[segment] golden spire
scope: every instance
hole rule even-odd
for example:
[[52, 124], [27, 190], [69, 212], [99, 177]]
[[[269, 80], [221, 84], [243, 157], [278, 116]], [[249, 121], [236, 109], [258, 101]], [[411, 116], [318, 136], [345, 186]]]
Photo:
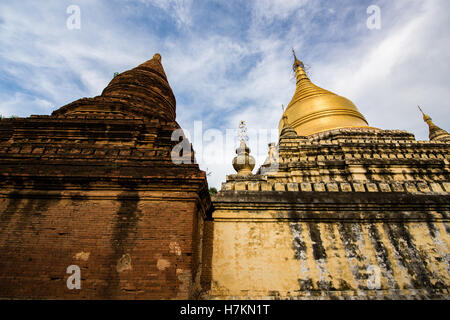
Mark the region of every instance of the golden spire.
[[290, 125], [294, 128], [298, 135], [305, 136], [320, 132], [338, 128], [357, 127], [368, 127], [368, 123], [364, 117], [350, 100], [323, 89], [313, 84], [306, 74], [304, 64], [296, 56], [293, 49], [294, 61], [293, 68], [296, 74], [297, 81], [295, 94], [284, 112], [282, 120], [280, 122], [279, 129], [281, 133], [283, 127], [285, 114], [290, 121]]
[[443, 129], [442, 129], [437, 126], [432, 122], [432, 118], [423, 112], [422, 108], [419, 105], [418, 107], [421, 112], [423, 116], [423, 120], [428, 124], [429, 128], [429, 138], [430, 140], [443, 141], [450, 141], [450, 136], [448, 132]]
[[435, 125], [430, 121], [432, 120], [431, 117], [426, 114], [425, 114], [420, 106], [418, 106], [419, 109], [423, 116], [423, 120], [428, 123], [431, 122], [431, 124]]
[[288, 126], [288, 119], [286, 114], [285, 113], [285, 109], [283, 103], [282, 106], [283, 114], [282, 118], [283, 124], [282, 128], [286, 128], [284, 127]]
[[268, 154], [268, 156], [265, 161], [263, 165], [264, 166], [271, 165], [277, 162], [278, 158], [278, 152], [275, 142], [274, 144], [273, 142], [268, 144], [269, 149]]
[[296, 131], [293, 129], [289, 123], [287, 115], [285, 113], [284, 105], [282, 105], [283, 112], [282, 121], [282, 128], [280, 134], [280, 138], [285, 137], [296, 137], [297, 135]]
[[304, 63], [299, 60], [298, 60], [296, 56], [295, 51], [293, 48], [292, 50], [294, 58], [293, 70], [295, 73], [298, 67], [304, 68]]

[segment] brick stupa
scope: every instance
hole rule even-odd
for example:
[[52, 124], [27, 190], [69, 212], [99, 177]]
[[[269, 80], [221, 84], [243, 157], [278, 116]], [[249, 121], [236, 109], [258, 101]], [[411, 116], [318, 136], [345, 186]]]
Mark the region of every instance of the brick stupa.
[[[171, 141], [172, 132], [180, 127], [175, 120], [176, 101], [161, 63], [161, 56], [157, 53], [153, 58], [133, 69], [116, 76], [98, 97], [80, 99], [53, 112], [51, 116], [33, 116], [29, 118], [1, 119], [0, 124], [0, 298], [127, 299], [166, 299], [193, 298], [201, 291], [199, 266], [201, 259], [201, 243], [203, 220], [210, 205], [206, 176], [195, 163], [178, 165], [172, 162], [171, 152], [178, 141]], [[66, 284], [67, 268], [72, 265], [80, 266], [83, 290], [69, 290]], [[186, 158], [193, 161], [193, 153]]]

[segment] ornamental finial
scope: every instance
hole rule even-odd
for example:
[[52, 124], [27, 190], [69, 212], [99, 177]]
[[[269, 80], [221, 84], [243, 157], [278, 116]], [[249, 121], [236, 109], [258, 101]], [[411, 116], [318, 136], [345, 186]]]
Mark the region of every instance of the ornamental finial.
[[423, 118], [425, 122], [430, 121], [428, 120], [432, 120], [431, 117], [424, 113], [424, 112], [420, 106], [418, 106], [419, 109], [423, 115]]
[[239, 140], [242, 141], [248, 141], [248, 138], [246, 125], [245, 121], [241, 120], [239, 126]]
[[292, 48], [293, 55], [294, 57], [294, 61], [293, 68], [294, 72], [296, 71], [298, 67], [302, 67], [300, 68], [304, 69], [304, 65], [302, 61], [298, 60], [296, 56], [295, 50]]
[[423, 120], [428, 124], [429, 128], [429, 135], [430, 141], [436, 140], [437, 141], [450, 141], [450, 134], [445, 130], [439, 127], [433, 123], [432, 118], [423, 112], [422, 108], [418, 105], [419, 110], [422, 112], [423, 116]]
[[255, 159], [250, 154], [250, 150], [245, 143], [248, 139], [247, 133], [247, 129], [244, 121], [240, 121], [239, 127], [240, 131], [239, 133], [240, 141], [240, 146], [236, 150], [237, 156], [233, 160], [232, 164], [238, 175], [251, 175], [252, 171], [255, 166]]

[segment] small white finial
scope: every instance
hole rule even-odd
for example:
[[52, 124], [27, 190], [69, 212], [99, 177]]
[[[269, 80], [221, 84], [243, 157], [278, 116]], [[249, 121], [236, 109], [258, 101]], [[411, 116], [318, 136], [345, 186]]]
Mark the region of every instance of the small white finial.
[[246, 126], [245, 121], [241, 120], [240, 122], [239, 129], [239, 135], [240, 141], [248, 141], [247, 129]]

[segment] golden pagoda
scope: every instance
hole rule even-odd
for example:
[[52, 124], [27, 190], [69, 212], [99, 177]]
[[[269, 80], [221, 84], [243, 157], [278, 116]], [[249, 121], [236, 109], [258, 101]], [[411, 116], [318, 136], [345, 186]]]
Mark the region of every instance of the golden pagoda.
[[429, 128], [429, 137], [430, 141], [450, 141], [450, 135], [448, 132], [434, 124], [431, 117], [424, 113], [420, 106], [418, 106], [419, 109], [423, 115], [423, 120], [428, 124]]
[[[450, 239], [447, 225], [450, 212], [450, 142], [448, 133], [434, 125], [428, 116], [423, 115], [430, 128], [430, 141], [417, 141], [412, 133], [401, 130], [384, 130], [370, 127], [351, 101], [316, 86], [309, 80], [302, 62], [295, 58], [294, 67], [297, 78], [297, 88], [293, 98], [281, 117], [278, 141], [269, 144], [269, 154], [255, 174], [240, 174], [241, 167], [235, 167], [239, 174], [228, 174], [220, 191], [212, 196], [211, 220], [206, 221], [203, 237], [213, 244], [205, 247], [202, 275], [208, 278], [208, 286], [203, 295], [204, 299], [346, 299], [350, 300], [407, 299], [434, 299], [449, 300], [450, 276], [448, 270]], [[238, 153], [242, 163], [246, 164], [245, 152], [246, 146], [244, 142]]]
[[306, 74], [304, 64], [296, 57], [294, 51], [294, 60], [293, 69], [296, 74], [297, 81], [295, 94], [285, 111], [279, 125], [279, 132], [283, 127], [284, 117], [287, 117], [288, 121], [297, 134], [301, 136], [308, 136], [320, 132], [339, 128], [360, 127], [368, 127], [367, 121], [354, 104], [349, 100], [319, 87], [312, 83]]

